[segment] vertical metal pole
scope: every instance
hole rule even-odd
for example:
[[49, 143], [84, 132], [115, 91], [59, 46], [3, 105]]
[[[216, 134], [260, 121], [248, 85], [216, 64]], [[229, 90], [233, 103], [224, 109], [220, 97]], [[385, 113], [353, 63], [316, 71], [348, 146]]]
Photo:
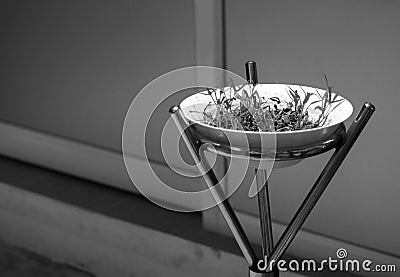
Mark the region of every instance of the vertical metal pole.
[[[267, 174], [266, 170], [262, 169], [261, 170], [255, 169], [258, 194], [257, 194], [260, 222], [261, 229], [262, 243], [263, 257], [269, 258], [272, 252], [273, 248], [273, 239], [271, 217], [270, 203], [269, 199], [268, 190]], [[245, 62], [246, 79], [250, 86], [254, 87], [258, 84], [258, 80], [257, 67], [256, 62], [252, 61]], [[274, 272], [268, 273], [260, 273], [260, 276], [278, 277], [280, 272], [274, 269]], [[250, 275], [252, 272], [250, 269]]]
[[246, 78], [249, 84], [254, 85], [258, 84], [258, 79], [256, 62], [252, 61], [249, 61], [245, 63]]
[[[270, 202], [268, 190], [268, 186], [267, 173], [265, 169], [260, 170], [256, 169], [256, 178], [258, 193], [258, 201], [260, 221], [262, 238], [262, 242], [263, 254], [265, 258], [269, 259], [271, 255], [273, 248], [273, 241], [272, 224], [271, 215]], [[265, 277], [279, 277], [279, 272], [276, 268], [273, 272], [267, 273], [263, 273]]]
[[312, 188], [306, 197], [293, 218], [278, 242], [270, 258], [270, 261], [278, 261], [282, 256], [296, 235], [322, 194], [342, 163], [362, 131], [371, 117], [376, 108], [371, 103], [365, 103], [355, 120], [350, 127], [346, 135], [346, 138], [344, 142], [335, 152], [330, 159]]
[[269, 257], [272, 251], [273, 247], [272, 237], [271, 218], [267, 182], [264, 170], [260, 170], [256, 169], [256, 179], [258, 192], [257, 196], [258, 200], [259, 215], [261, 231], [262, 241], [262, 245], [263, 255]]
[[182, 138], [188, 149], [192, 158], [197, 165], [211, 193], [217, 204], [234, 237], [246, 260], [251, 268], [256, 264], [257, 258], [240, 223], [228, 201], [223, 197], [224, 193], [220, 187], [215, 185], [218, 185], [218, 180], [212, 170], [206, 170], [210, 168], [205, 160], [201, 158], [199, 150], [199, 144], [188, 129], [189, 125], [184, 116], [182, 111], [179, 107], [175, 106], [170, 109], [170, 113], [178, 129], [181, 134]]

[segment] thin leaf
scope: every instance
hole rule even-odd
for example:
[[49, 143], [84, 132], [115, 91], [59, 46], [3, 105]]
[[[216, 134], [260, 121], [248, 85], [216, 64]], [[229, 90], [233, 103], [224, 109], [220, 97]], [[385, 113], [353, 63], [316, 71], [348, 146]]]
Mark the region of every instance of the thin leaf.
[[320, 99], [318, 100], [316, 100], [310, 103], [309, 106], [313, 105], [313, 104], [323, 101]]
[[279, 105], [281, 102], [281, 100], [277, 97], [272, 97], [267, 99], [268, 100], [270, 100], [278, 103]]
[[340, 100], [332, 101], [331, 104], [335, 103], [340, 102], [340, 103], [344, 101], [344, 99], [338, 99]]
[[[341, 96], [340, 95], [336, 93], [332, 100], [333, 101], [334, 101], [338, 98], [337, 97]], [[332, 103], [333, 103], [333, 102], [332, 101]]]
[[303, 101], [303, 103], [304, 107], [306, 103], [307, 103], [310, 98], [312, 94], [310, 93], [306, 93], [306, 95]]
[[322, 99], [322, 97], [318, 90], [319, 89], [315, 89], [316, 92], [320, 99]]
[[333, 112], [340, 104], [341, 103], [338, 104], [329, 111], [329, 114]]

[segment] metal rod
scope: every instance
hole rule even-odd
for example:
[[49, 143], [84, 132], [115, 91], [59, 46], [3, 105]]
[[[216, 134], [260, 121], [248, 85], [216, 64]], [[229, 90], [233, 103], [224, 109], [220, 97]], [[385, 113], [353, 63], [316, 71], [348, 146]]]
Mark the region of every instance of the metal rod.
[[258, 79], [256, 62], [252, 61], [249, 61], [245, 63], [246, 78], [249, 84], [255, 85], [258, 84]]
[[268, 184], [267, 175], [264, 169], [260, 170], [256, 169], [256, 178], [258, 193], [258, 202], [260, 217], [260, 222], [262, 238], [262, 243], [263, 255], [268, 257], [271, 255], [273, 248], [273, 239], [272, 232], [271, 217], [270, 204], [268, 192]]
[[[267, 180], [267, 173], [265, 170], [261, 170], [255, 169], [256, 177], [258, 206], [261, 231], [263, 256], [269, 257], [272, 251], [273, 247], [272, 237], [271, 220], [270, 214], [268, 193]], [[258, 82], [257, 67], [255, 61], [249, 61], [245, 63], [246, 79], [250, 86], [254, 87]]]
[[369, 103], [365, 103], [355, 120], [350, 127], [348, 131], [344, 142], [334, 153], [328, 162], [310, 191], [299, 208], [277, 244], [270, 258], [269, 263], [272, 261], [278, 261], [282, 256], [292, 241], [307, 218], [329, 183], [347, 155], [374, 112], [376, 107]]
[[[258, 193], [257, 194], [259, 212], [261, 232], [262, 242], [262, 248], [263, 256], [268, 258], [271, 254], [273, 249], [273, 240], [271, 219], [270, 204], [268, 190], [267, 174], [266, 170], [261, 170], [255, 169]], [[245, 65], [246, 77], [247, 81], [253, 90], [258, 83], [258, 78], [256, 62], [252, 61], [248, 61]], [[270, 273], [262, 272], [258, 274], [254, 272], [250, 268], [250, 276], [253, 274], [257, 274], [257, 276], [267, 277], [268, 276], [275, 277], [279, 277], [279, 271], [275, 270]]]
[[[256, 170], [256, 178], [258, 193], [258, 202], [261, 230], [262, 237], [262, 241], [263, 257], [269, 259], [273, 250], [273, 242], [272, 223], [271, 216], [270, 201], [268, 189], [268, 184], [267, 173], [265, 169]], [[279, 271], [277, 268], [272, 271], [274, 272], [263, 273], [259, 276], [268, 277], [279, 277]]]
[[188, 149], [192, 158], [197, 165], [213, 197], [217, 204], [234, 237], [251, 269], [256, 264], [257, 258], [245, 233], [241, 225], [227, 199], [223, 200], [224, 193], [220, 187], [215, 185], [219, 183], [212, 169], [207, 171], [207, 168], [210, 168], [205, 159], [202, 159], [199, 151], [200, 145], [188, 129], [189, 125], [185, 118], [181, 109], [177, 106], [173, 106], [169, 111], [178, 129], [181, 134], [182, 138]]

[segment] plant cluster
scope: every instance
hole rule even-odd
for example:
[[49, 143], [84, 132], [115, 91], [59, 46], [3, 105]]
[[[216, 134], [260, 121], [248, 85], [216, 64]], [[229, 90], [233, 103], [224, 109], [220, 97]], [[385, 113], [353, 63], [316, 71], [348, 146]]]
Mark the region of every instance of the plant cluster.
[[[247, 85], [236, 87], [232, 85], [226, 90], [208, 88], [206, 94], [210, 96], [211, 100], [205, 107], [201, 113], [203, 118], [203, 122], [216, 127], [229, 129], [260, 132], [277, 132], [303, 130], [322, 126], [326, 123], [330, 113], [340, 105], [345, 100], [332, 92], [332, 88], [328, 83], [326, 76], [325, 77], [327, 88], [322, 95], [317, 89], [315, 94], [306, 91], [301, 87], [304, 94], [303, 98], [300, 96], [298, 91], [293, 89], [289, 85], [287, 90], [290, 101], [283, 101], [277, 97], [271, 97], [269, 98], [261, 97], [256, 89], [257, 86]], [[309, 116], [309, 109], [313, 105], [313, 109], [318, 110], [320, 114], [316, 121], [311, 120]], [[314, 95], [319, 99], [311, 101], [311, 95]]]

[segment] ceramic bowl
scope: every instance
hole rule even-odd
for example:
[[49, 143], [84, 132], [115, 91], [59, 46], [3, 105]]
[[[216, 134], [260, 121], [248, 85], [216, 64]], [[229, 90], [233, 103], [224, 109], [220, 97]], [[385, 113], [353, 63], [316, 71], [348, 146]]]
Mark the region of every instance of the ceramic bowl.
[[[188, 97], [181, 102], [180, 106], [186, 118], [191, 124], [191, 129], [199, 140], [210, 145], [207, 149], [229, 157], [246, 158], [250, 157], [254, 161], [266, 159], [267, 160], [273, 159], [282, 163], [276, 163], [276, 167], [282, 167], [292, 165], [307, 157], [319, 154], [327, 151], [338, 145], [342, 140], [345, 134], [345, 130], [343, 122], [351, 116], [353, 108], [350, 102], [342, 96], [334, 93], [330, 96], [336, 100], [341, 100], [339, 105], [338, 102], [332, 104], [331, 111], [324, 125], [316, 128], [295, 131], [273, 132], [257, 132], [219, 128], [203, 123], [203, 118], [202, 113], [205, 107], [211, 100], [210, 96], [200, 92]], [[321, 103], [316, 101], [323, 97], [325, 90], [323, 89], [300, 85], [284, 84], [258, 84], [253, 88], [258, 91], [259, 95], [266, 98], [274, 97], [278, 97], [282, 103], [291, 101], [288, 90], [291, 89], [297, 91], [302, 102], [309, 92], [311, 95], [307, 103], [316, 102], [308, 107], [310, 120], [316, 120], [322, 112], [317, 108]], [[237, 93], [241, 94], [247, 86]], [[230, 88], [223, 88], [227, 91]]]

